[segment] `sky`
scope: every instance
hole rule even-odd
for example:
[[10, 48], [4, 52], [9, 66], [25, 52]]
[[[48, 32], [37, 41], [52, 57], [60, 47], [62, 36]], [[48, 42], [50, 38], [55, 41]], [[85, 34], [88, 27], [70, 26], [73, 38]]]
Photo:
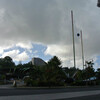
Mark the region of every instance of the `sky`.
[[78, 32], [79, 34], [81, 29], [83, 33], [84, 54], [85, 60], [89, 60], [88, 61], [93, 59], [94, 63], [94, 67], [95, 69], [100, 68], [100, 38], [99, 40], [100, 34], [100, 8], [97, 7], [97, 0], [0, 0], [0, 58], [7, 56], [10, 56], [17, 65], [19, 61], [20, 62], [25, 63], [30, 61], [33, 57], [39, 57], [46, 61], [47, 61], [53, 57], [53, 56], [57, 56], [62, 62], [62, 66], [65, 67], [73, 67], [73, 56], [72, 37], [71, 16], [71, 10], [73, 10], [74, 18], [74, 29], [75, 37], [76, 67], [78, 68], [82, 68], [81, 46], [80, 37], [76, 37]]

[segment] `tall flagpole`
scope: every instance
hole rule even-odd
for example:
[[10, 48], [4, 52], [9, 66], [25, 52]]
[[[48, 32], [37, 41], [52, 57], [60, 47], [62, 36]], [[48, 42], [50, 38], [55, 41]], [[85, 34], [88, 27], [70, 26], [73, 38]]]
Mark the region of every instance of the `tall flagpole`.
[[82, 30], [80, 31], [81, 37], [81, 43], [82, 53], [82, 57], [83, 67], [83, 71], [84, 69], [84, 52], [83, 48], [84, 50], [83, 45], [83, 41], [82, 34]]
[[73, 11], [71, 9], [71, 13], [72, 25], [72, 32], [73, 44], [73, 52], [74, 62], [74, 66], [76, 69], [76, 65], [75, 56], [75, 45], [74, 32], [74, 28], [73, 15]]

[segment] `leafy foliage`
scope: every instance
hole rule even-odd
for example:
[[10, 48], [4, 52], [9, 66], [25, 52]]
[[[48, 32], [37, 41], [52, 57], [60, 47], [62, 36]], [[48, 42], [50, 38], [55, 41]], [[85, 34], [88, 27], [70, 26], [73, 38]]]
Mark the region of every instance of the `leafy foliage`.
[[3, 68], [14, 68], [15, 64], [12, 59], [11, 57], [7, 56], [3, 58], [0, 58], [0, 67]]
[[85, 76], [88, 80], [89, 79], [95, 75], [94, 69], [93, 66], [94, 65], [93, 61], [86, 61], [86, 67], [84, 71], [85, 72]]
[[[3, 58], [0, 58], [0, 70], [2, 73], [3, 69], [5, 73], [9, 72], [13, 73], [13, 77], [17, 79], [24, 79], [22, 78], [26, 77], [25, 81], [26, 85], [31, 86], [59, 86], [67, 84], [80, 85], [86, 84], [82, 82], [84, 81], [82, 80], [90, 79], [90, 78], [95, 76], [95, 72], [93, 66], [93, 61], [87, 61], [86, 64], [86, 68], [83, 70], [78, 69], [74, 67], [68, 68], [69, 67], [64, 68], [63, 69], [61, 64], [62, 64], [61, 60], [57, 57], [55, 56], [50, 59], [47, 63], [46, 65], [42, 66], [36, 66], [31, 64], [33, 63], [29, 62], [25, 64], [22, 64], [20, 63], [17, 65], [16, 66], [12, 59], [12, 58], [8, 56], [7, 56]], [[96, 76], [99, 80], [100, 78], [100, 69], [98, 69], [96, 73]], [[5, 75], [4, 73], [2, 74], [0, 73], [1, 75]], [[7, 71], [4, 70], [8, 69], [7, 70]], [[13, 68], [13, 72], [12, 70]]]
[[50, 59], [46, 65], [41, 67], [42, 66], [32, 66], [30, 71], [27, 72], [29, 72], [30, 80], [28, 82], [30, 81], [32, 86], [33, 85], [35, 84], [33, 84], [34, 82], [38, 84], [38, 86], [52, 86], [63, 85], [64, 83], [64, 81], [66, 78], [65, 74], [62, 70], [61, 65], [61, 61], [57, 58], [59, 57], [54, 56], [54, 57]]

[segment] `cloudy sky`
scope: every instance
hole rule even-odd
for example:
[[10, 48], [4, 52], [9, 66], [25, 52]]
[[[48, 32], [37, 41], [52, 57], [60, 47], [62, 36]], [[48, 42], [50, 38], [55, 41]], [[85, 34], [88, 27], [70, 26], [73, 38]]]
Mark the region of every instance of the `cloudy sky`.
[[14, 61], [16, 64], [20, 61], [23, 63], [30, 61], [32, 57], [39, 57], [46, 61], [48, 61], [51, 57], [55, 55], [59, 57], [61, 59], [63, 67], [64, 66], [73, 67], [73, 54], [72, 41], [71, 20], [71, 10], [73, 10], [74, 14], [74, 26], [75, 36], [76, 56], [76, 63], [78, 68], [82, 68], [81, 51], [80, 37], [77, 37], [77, 33], [79, 33], [81, 29], [83, 31], [83, 35], [84, 49], [85, 60], [89, 60], [93, 59], [95, 63], [94, 67], [99, 69], [100, 65], [100, 35], [100, 8], [97, 7], [97, 1], [95, 0], [0, 0], [0, 57], [3, 57], [8, 56], [12, 57]]

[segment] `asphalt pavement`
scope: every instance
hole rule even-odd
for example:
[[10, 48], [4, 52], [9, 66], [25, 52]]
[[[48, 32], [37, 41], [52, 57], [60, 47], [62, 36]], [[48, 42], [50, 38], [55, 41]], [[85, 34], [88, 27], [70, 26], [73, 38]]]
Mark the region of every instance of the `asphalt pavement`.
[[[76, 99], [77, 100], [87, 100], [91, 98], [88, 98], [92, 96], [94, 97], [93, 98], [90, 99], [93, 100], [95, 99], [92, 99], [95, 98], [94, 96], [97, 95], [95, 96], [100, 95], [100, 90], [96, 90], [94, 91], [90, 91], [76, 92], [72, 92], [68, 93], [70, 92], [65, 93], [67, 92], [62, 93], [58, 93], [44, 94], [29, 95], [12, 96], [2, 96], [1, 95], [0, 100], [71, 100], [69, 99], [74, 100]], [[99, 100], [98, 96], [96, 100]]]
[[93, 86], [89, 87], [73, 87], [59, 88], [61, 87], [57, 88], [59, 87], [55, 88], [20, 88], [8, 87], [6, 86], [3, 88], [4, 87], [0, 88], [0, 96], [8, 96], [23, 95], [30, 95], [43, 94], [58, 93], [70, 92], [74, 92], [89, 91], [100, 90], [100, 86], [92, 87]]
[[58, 100], [100, 100], [100, 93], [99, 95], [95, 95], [87, 96], [77, 97], [71, 98], [59, 99], [55, 99]]
[[89, 100], [87, 99], [96, 100], [100, 100], [100, 86], [91, 87], [93, 86], [89, 87], [72, 87], [60, 88], [62, 87], [56, 88], [15, 88], [11, 87], [7, 88], [8, 87], [2, 88], [0, 88], [0, 100], [23, 100], [21, 99], [28, 100], [34, 100], [32, 99], [37, 100]]

